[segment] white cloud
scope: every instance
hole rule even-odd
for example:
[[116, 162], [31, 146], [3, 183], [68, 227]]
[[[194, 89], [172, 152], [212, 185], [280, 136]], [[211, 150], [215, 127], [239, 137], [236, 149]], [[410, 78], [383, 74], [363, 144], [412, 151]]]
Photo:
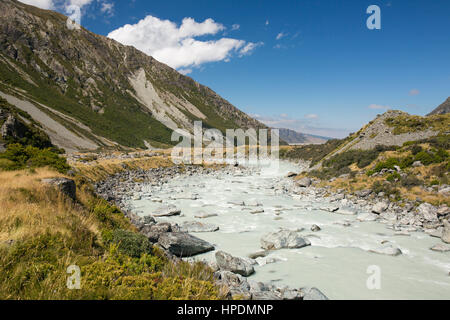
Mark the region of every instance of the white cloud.
[[179, 26], [174, 22], [167, 20], [162, 20], [156, 17], [150, 15], [133, 25], [128, 24], [109, 33], [108, 37], [126, 45], [131, 45], [160, 61], [174, 68], [183, 68], [183, 70], [188, 70], [192, 68], [208, 62], [223, 61], [228, 61], [235, 52], [241, 56], [250, 54], [259, 44], [252, 43], [243, 40], [228, 38], [222, 38], [214, 40], [197, 40], [196, 37], [203, 36], [212, 36], [226, 29], [222, 24], [216, 22], [212, 19], [207, 19], [200, 23], [191, 18], [184, 18]]
[[240, 25], [238, 24], [233, 24], [231, 30], [234, 31], [240, 29]]
[[276, 36], [276, 40], [279, 40], [286, 36], [286, 34], [282, 32], [281, 32]]
[[415, 96], [420, 94], [420, 91], [417, 89], [412, 89], [411, 91], [410, 89], [409, 95], [411, 96]]
[[44, 9], [53, 9], [54, 7], [54, 5], [53, 0], [20, 0], [20, 2], [30, 5], [38, 7]]
[[377, 109], [388, 110], [392, 108], [388, 106], [384, 106], [376, 104], [372, 104], [367, 108], [372, 109]]
[[265, 44], [262, 42], [254, 43], [252, 42], [248, 42], [239, 52], [240, 56], [248, 55], [252, 53], [254, 49], [255, 49], [260, 46], [262, 46]]
[[308, 114], [304, 116], [306, 117], [304, 118], [309, 119], [317, 119], [320, 117], [316, 114]]
[[269, 24], [269, 20], [266, 20], [265, 25], [268, 26]]
[[101, 9], [100, 9], [102, 13], [105, 13], [109, 15], [113, 15], [114, 11], [114, 3], [110, 2], [103, 2], [101, 5]]

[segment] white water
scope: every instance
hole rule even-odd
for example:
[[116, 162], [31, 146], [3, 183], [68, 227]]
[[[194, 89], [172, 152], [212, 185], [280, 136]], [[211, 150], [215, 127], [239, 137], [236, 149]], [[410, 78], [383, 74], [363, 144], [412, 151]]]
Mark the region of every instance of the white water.
[[[430, 247], [441, 242], [441, 239], [431, 237], [424, 233], [411, 233], [411, 236], [398, 236], [384, 224], [376, 222], [357, 222], [355, 216], [345, 216], [320, 210], [324, 203], [308, 199], [294, 198], [289, 195], [274, 191], [273, 186], [283, 180], [283, 176], [289, 171], [299, 171], [292, 164], [282, 163], [278, 171], [262, 169], [260, 174], [256, 173], [245, 176], [235, 176], [222, 173], [218, 174], [177, 178], [160, 188], [147, 186], [146, 189], [151, 193], [151, 197], [144, 197], [140, 200], [131, 202], [133, 209], [138, 214], [147, 215], [163, 204], [150, 200], [156, 198], [162, 199], [164, 204], [173, 204], [182, 210], [182, 217], [165, 218], [158, 220], [177, 223], [195, 220], [220, 226], [220, 231], [212, 233], [198, 233], [194, 235], [215, 245], [217, 250], [223, 250], [235, 256], [245, 257], [260, 250], [260, 240], [263, 235], [284, 228], [293, 230], [303, 228], [302, 235], [314, 235], [308, 238], [313, 245], [300, 249], [280, 250], [272, 252], [267, 258], [278, 258], [278, 262], [255, 267], [256, 272], [250, 279], [266, 282], [272, 282], [279, 286], [301, 287], [313, 286], [318, 288], [331, 299], [450, 299], [450, 253], [431, 252]], [[368, 252], [370, 248], [378, 247], [386, 239], [402, 250], [403, 254], [395, 257]], [[381, 289], [369, 290], [366, 284], [369, 275], [366, 270], [373, 265], [379, 266], [381, 271]], [[241, 206], [229, 204], [229, 202], [239, 202], [255, 200], [263, 204], [264, 213], [252, 214]], [[198, 200], [171, 200], [169, 197], [191, 192], [198, 194]], [[200, 211], [219, 214], [218, 216], [205, 219], [197, 219], [193, 216]], [[214, 260], [214, 251], [195, 258], [201, 260]], [[323, 231], [314, 233], [309, 230], [313, 224], [319, 225]], [[337, 223], [349, 221], [352, 226], [346, 227]]]

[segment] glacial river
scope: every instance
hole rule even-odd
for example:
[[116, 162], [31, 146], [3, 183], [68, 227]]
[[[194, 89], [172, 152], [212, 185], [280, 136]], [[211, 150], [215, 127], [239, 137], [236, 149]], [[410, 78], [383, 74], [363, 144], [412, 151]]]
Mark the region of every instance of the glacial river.
[[[163, 204], [173, 204], [183, 211], [181, 216], [157, 219], [177, 223], [188, 221], [199, 221], [220, 226], [219, 232], [192, 234], [215, 245], [216, 249], [225, 251], [235, 256], [245, 257], [260, 250], [260, 240], [265, 234], [277, 231], [281, 228], [292, 230], [305, 229], [300, 233], [309, 239], [312, 245], [301, 249], [285, 249], [271, 252], [266, 258], [259, 258], [255, 267], [256, 273], [248, 279], [275, 284], [279, 286], [302, 287], [309, 286], [318, 288], [331, 299], [450, 299], [450, 252], [443, 253], [431, 251], [430, 247], [442, 241], [420, 232], [411, 232], [409, 236], [398, 235], [385, 224], [377, 222], [358, 222], [355, 216], [346, 216], [320, 210], [326, 203], [307, 197], [292, 196], [282, 192], [276, 186], [290, 183], [285, 176], [288, 171], [300, 171], [294, 164], [282, 162], [278, 170], [262, 168], [250, 174], [217, 174], [176, 178], [161, 187], [145, 186], [141, 200], [134, 200], [130, 203], [134, 211], [141, 215], [147, 215]], [[386, 240], [402, 250], [402, 255], [390, 256], [369, 252], [371, 248], [379, 247]], [[380, 289], [366, 286], [372, 270], [379, 271]], [[193, 217], [200, 211], [218, 214], [205, 220]], [[263, 206], [249, 208], [238, 205], [242, 201], [249, 203], [259, 202]], [[214, 259], [214, 251], [194, 258], [209, 261]], [[197, 200], [175, 199], [193, 194], [197, 194]], [[321, 231], [313, 233], [310, 229], [313, 224], [320, 226]], [[263, 209], [264, 213], [250, 214], [251, 210]]]

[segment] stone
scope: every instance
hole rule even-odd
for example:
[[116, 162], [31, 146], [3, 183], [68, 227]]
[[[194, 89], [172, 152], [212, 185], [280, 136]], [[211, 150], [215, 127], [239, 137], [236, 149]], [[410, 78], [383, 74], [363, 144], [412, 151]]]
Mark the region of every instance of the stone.
[[40, 181], [44, 184], [57, 188], [61, 193], [74, 200], [76, 199], [76, 185], [74, 181], [74, 180], [69, 179], [65, 178], [51, 178], [49, 179], [43, 179]]
[[444, 205], [440, 206], [437, 210], [437, 212], [436, 212], [438, 216], [444, 216], [448, 214], [450, 214], [450, 209], [447, 205]]
[[314, 224], [311, 228], [311, 231], [316, 232], [321, 231], [321, 228], [317, 225]]
[[288, 249], [296, 248], [300, 248], [311, 245], [310, 241], [303, 238], [296, 232], [286, 230], [282, 230], [274, 233], [270, 233], [264, 236], [261, 240], [261, 247], [266, 250], [273, 250], [285, 248], [290, 248]]
[[282, 300], [281, 296], [275, 292], [271, 291], [264, 291], [260, 292], [253, 292], [252, 295], [252, 300], [258, 301], [273, 300]]
[[449, 252], [450, 250], [450, 245], [446, 245], [442, 243], [438, 244], [437, 244], [430, 248], [430, 250], [438, 252]]
[[388, 209], [389, 205], [387, 202], [382, 201], [377, 203], [372, 207], [372, 213], [379, 214], [383, 213], [384, 212]]
[[267, 251], [257, 251], [259, 252], [252, 253], [247, 256], [251, 259], [255, 259], [265, 257], [270, 253]]
[[227, 253], [222, 251], [218, 251], [215, 255], [216, 261], [218, 266], [221, 270], [228, 271], [241, 275], [245, 277], [249, 276], [255, 272], [253, 266], [246, 260], [238, 257], [234, 257]]
[[369, 222], [376, 221], [378, 218], [379, 217], [375, 214], [367, 212], [363, 213], [362, 213], [357, 216], [357, 220], [361, 222]]
[[200, 219], [204, 219], [212, 217], [218, 216], [217, 214], [213, 213], [207, 213], [203, 211], [201, 211], [194, 215], [196, 216], [193, 217]]
[[314, 288], [302, 288], [301, 291], [303, 296], [303, 300], [329, 300], [321, 291], [316, 288], [312, 287]]
[[167, 217], [171, 216], [180, 215], [181, 214], [181, 210], [179, 210], [176, 206], [172, 205], [165, 205], [167, 206], [163, 206], [156, 209], [152, 214], [155, 217]]
[[441, 238], [443, 242], [448, 243], [450, 244], [450, 223], [448, 221], [444, 220], [443, 222], [444, 226], [442, 233], [442, 234]]
[[219, 227], [215, 225], [211, 224], [202, 223], [197, 221], [186, 221], [180, 225], [180, 230], [183, 232], [192, 232], [196, 233], [209, 232], [214, 232], [219, 230]]
[[355, 195], [361, 198], [364, 198], [368, 196], [372, 193], [372, 190], [368, 189], [364, 190], [357, 191], [356, 190]]
[[428, 203], [422, 203], [417, 209], [418, 212], [420, 216], [427, 220], [432, 221], [434, 221], [438, 219], [437, 212], [437, 208], [432, 205]]
[[339, 209], [339, 210], [335, 212], [335, 213], [343, 215], [355, 215], [357, 214], [356, 211], [348, 209]]
[[402, 254], [401, 250], [398, 248], [389, 243], [387, 243], [379, 247], [369, 250], [369, 252], [371, 252], [379, 254], [394, 256], [397, 256]]
[[421, 167], [424, 165], [420, 162], [422, 161], [416, 161], [411, 165], [414, 167]]
[[338, 211], [339, 209], [339, 207], [337, 206], [327, 206], [325, 207], [320, 207], [320, 210], [329, 212], [333, 213]]
[[296, 182], [299, 187], [310, 187], [312, 183], [312, 180], [310, 178], [306, 177], [301, 179]]
[[289, 173], [285, 176], [288, 178], [296, 177], [297, 175], [297, 173], [291, 172], [287, 172]]
[[177, 232], [179, 233], [172, 232], [162, 234], [159, 238], [158, 242], [163, 248], [167, 250], [171, 253], [178, 257], [190, 257], [199, 254], [214, 250], [214, 246], [207, 242], [203, 240], [191, 235], [187, 233]]

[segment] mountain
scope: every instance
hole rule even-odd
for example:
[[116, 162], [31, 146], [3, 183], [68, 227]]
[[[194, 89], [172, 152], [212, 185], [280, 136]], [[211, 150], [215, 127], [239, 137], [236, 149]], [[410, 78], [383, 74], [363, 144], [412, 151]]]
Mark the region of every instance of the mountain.
[[0, 0], [0, 96], [6, 99], [9, 103], [26, 112], [41, 125], [54, 144], [69, 151], [90, 150], [107, 147], [126, 148], [165, 147], [179, 142], [170, 142], [173, 129], [180, 128], [192, 133], [194, 121], [201, 120], [205, 128], [216, 128], [222, 131], [228, 128], [266, 128], [266, 126], [239, 110], [213, 91], [131, 46], [125, 46], [111, 39], [93, 33], [83, 28], [69, 28], [66, 16], [53, 11], [44, 10], [12, 0]]
[[329, 140], [331, 139], [329, 138], [314, 135], [304, 134], [290, 129], [280, 128], [279, 131], [280, 139], [281, 139], [291, 145], [306, 144], [320, 144], [324, 143]]
[[430, 116], [430, 115], [445, 114], [450, 113], [450, 96], [446, 101], [439, 106], [429, 114], [427, 115]]

